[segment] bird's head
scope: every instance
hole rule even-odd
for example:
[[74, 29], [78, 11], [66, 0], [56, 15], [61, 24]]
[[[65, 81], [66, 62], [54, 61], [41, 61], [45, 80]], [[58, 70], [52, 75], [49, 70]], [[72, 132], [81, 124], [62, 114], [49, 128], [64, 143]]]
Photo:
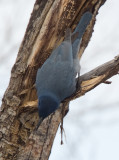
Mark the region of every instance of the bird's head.
[[46, 118], [47, 117], [52, 113], [59, 107], [60, 101], [55, 96], [43, 95], [44, 96], [40, 96], [38, 100], [38, 110], [39, 116], [42, 120]]

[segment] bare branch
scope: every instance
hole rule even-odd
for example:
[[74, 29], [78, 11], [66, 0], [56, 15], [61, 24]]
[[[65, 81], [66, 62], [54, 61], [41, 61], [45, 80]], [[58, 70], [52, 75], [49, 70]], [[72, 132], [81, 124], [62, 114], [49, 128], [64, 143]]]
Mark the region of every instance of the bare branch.
[[83, 95], [87, 92], [91, 90], [100, 84], [103, 83], [110, 78], [115, 75], [118, 74], [119, 70], [119, 55], [117, 56], [112, 60], [99, 66], [96, 68], [85, 74], [80, 77], [78, 82], [79, 86], [78, 88], [77, 86], [77, 91], [74, 95], [70, 97], [70, 100], [74, 99]]

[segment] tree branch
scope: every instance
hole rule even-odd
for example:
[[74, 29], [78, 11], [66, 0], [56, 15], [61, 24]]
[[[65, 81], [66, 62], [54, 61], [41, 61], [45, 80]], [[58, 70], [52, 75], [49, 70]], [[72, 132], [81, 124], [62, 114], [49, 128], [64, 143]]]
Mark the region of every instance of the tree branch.
[[77, 89], [76, 93], [72, 96], [70, 98], [71, 100], [81, 96], [88, 92], [89, 91], [93, 89], [100, 84], [103, 83], [110, 78], [115, 75], [118, 74], [119, 70], [119, 55], [117, 56], [112, 60], [108, 62], [103, 64], [104, 65], [101, 65], [87, 73], [86, 73], [80, 77], [77, 83], [81, 85], [82, 86], [77, 87]]

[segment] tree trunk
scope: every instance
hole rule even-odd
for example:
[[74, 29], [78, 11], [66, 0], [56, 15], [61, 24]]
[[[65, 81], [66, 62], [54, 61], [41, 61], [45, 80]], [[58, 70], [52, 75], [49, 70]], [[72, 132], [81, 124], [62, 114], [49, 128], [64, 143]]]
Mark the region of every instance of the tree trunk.
[[106, 80], [112, 76], [118, 73], [119, 67], [119, 57], [117, 57], [113, 60], [107, 63], [80, 77], [80, 81], [81, 87], [77, 89], [76, 93], [70, 97], [64, 100], [57, 111], [43, 121], [43, 122], [37, 131], [34, 129], [39, 121], [38, 115], [36, 90], [34, 86], [37, 71], [52, 52], [53, 48], [57, 46], [62, 42], [66, 28], [70, 27], [73, 31], [78, 23], [81, 17], [84, 12], [89, 11], [93, 13], [93, 17], [83, 37], [79, 55], [79, 59], [81, 57], [84, 51], [87, 46], [89, 41], [92, 34], [96, 16], [100, 7], [104, 4], [106, 0], [50, 0], [36, 0], [34, 7], [24, 38], [20, 47], [18, 55], [15, 63], [12, 69], [11, 73], [11, 77], [9, 85], [3, 97], [0, 115], [0, 160], [47, 160], [49, 157], [54, 139], [59, 125], [62, 119], [66, 114], [70, 100], [74, 99], [83, 95], [87, 92]]

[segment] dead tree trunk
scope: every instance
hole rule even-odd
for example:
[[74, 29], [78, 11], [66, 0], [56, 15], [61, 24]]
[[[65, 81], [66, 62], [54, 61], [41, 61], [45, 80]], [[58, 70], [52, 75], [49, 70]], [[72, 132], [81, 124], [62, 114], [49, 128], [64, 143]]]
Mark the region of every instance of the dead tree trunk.
[[80, 77], [81, 88], [77, 88], [76, 93], [64, 101], [56, 112], [44, 120], [38, 131], [33, 131], [38, 121], [37, 104], [37, 100], [36, 91], [34, 87], [35, 80], [37, 69], [41, 66], [51, 53], [54, 47], [60, 44], [64, 37], [65, 28], [70, 27], [73, 31], [79, 21], [81, 16], [84, 12], [89, 11], [93, 13], [93, 17], [83, 38], [79, 55], [81, 57], [89, 41], [92, 34], [96, 16], [100, 7], [103, 5], [106, 0], [51, 0], [36, 0], [34, 7], [22, 44], [21, 44], [17, 58], [11, 72], [11, 77], [9, 85], [3, 97], [0, 115], [0, 160], [47, 160], [49, 157], [54, 139], [59, 125], [61, 121], [62, 115], [62, 107], [64, 115], [68, 108], [68, 104], [70, 100], [74, 99], [83, 95], [87, 92], [114, 75], [118, 73], [119, 67], [119, 57], [117, 57], [113, 60], [107, 63]]

